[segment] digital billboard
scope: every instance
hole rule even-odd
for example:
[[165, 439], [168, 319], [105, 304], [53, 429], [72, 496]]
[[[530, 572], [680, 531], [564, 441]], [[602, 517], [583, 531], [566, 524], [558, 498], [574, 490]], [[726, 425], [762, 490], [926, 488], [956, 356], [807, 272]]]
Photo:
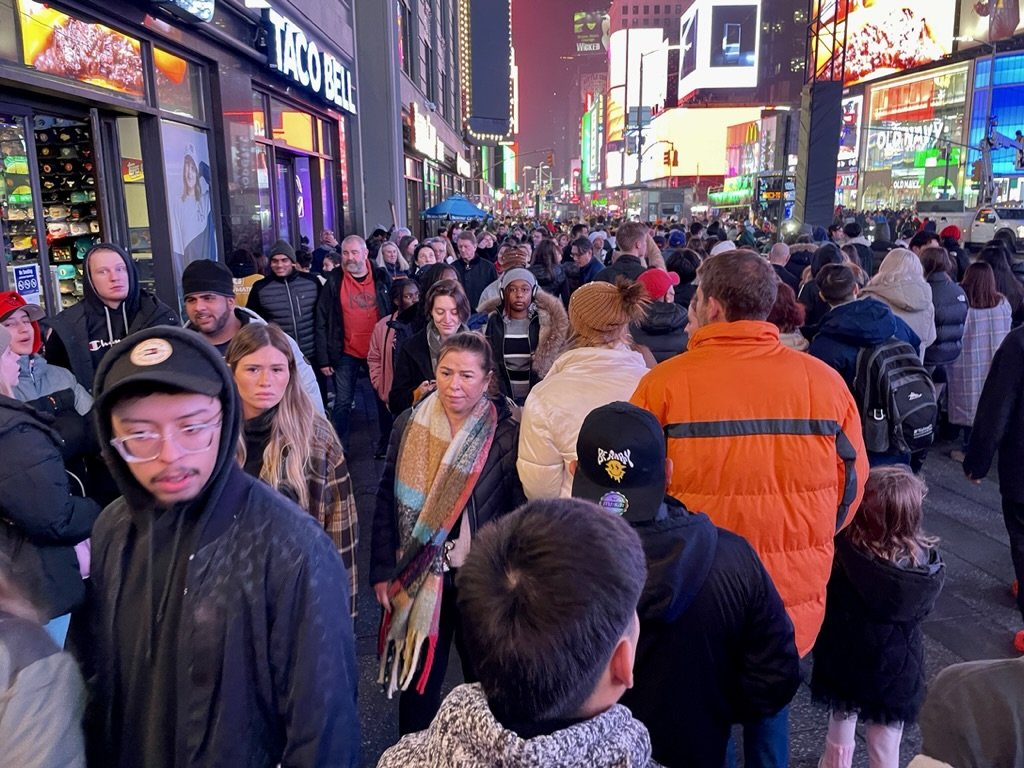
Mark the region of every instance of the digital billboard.
[[573, 26], [576, 51], [577, 55], [600, 54], [606, 50], [610, 25], [606, 11], [578, 11], [573, 14]]
[[953, 51], [955, 0], [815, 0], [812, 9], [816, 34], [814, 58], [816, 71], [821, 72], [831, 67], [833, 55], [839, 55], [840, 47], [829, 44], [833, 29], [840, 42], [846, 35], [844, 84], [849, 85], [876, 79], [938, 60]]
[[1004, 40], [1024, 32], [1018, 0], [960, 0], [959, 37], [972, 40], [961, 40], [957, 46], [962, 49], [972, 47], [981, 42], [991, 42]]
[[758, 85], [758, 50], [760, 35], [760, 0], [697, 0], [680, 19], [680, 43], [681, 47], [678, 98], [684, 99], [700, 88], [751, 88]]
[[863, 115], [863, 96], [857, 96], [844, 98], [841, 103], [842, 115], [837, 166], [841, 170], [856, 168], [859, 156], [860, 138]]

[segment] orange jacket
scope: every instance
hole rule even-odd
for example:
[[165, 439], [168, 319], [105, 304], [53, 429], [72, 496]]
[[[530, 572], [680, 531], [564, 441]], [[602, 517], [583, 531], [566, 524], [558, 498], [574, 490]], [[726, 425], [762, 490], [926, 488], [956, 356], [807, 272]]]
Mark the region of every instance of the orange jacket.
[[868, 471], [859, 413], [845, 383], [835, 371], [814, 357], [782, 346], [776, 326], [765, 322], [741, 321], [703, 326], [690, 339], [688, 351], [657, 366], [641, 380], [631, 402], [652, 412], [666, 428], [668, 456], [674, 464], [668, 491], [693, 511], [706, 512], [715, 524], [744, 536], [759, 554], [784, 601], [795, 628], [797, 648], [802, 656], [811, 650], [824, 615], [826, 587], [832, 565], [834, 535], [851, 520], [861, 498]]

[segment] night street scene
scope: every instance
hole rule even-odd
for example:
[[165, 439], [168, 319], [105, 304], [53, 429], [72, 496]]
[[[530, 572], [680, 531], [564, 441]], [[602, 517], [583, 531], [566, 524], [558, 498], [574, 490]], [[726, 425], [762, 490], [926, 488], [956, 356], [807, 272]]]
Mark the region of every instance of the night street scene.
[[1017, 0], [113, 0], [0, 0], [0, 668], [0, 765], [4, 768], [1024, 768], [1024, 143], [1024, 20]]

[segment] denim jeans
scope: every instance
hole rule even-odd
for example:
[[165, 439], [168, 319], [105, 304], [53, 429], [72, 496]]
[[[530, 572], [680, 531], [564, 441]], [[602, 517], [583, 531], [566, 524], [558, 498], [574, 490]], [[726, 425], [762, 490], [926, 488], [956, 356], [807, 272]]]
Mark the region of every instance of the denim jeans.
[[335, 395], [332, 419], [336, 430], [343, 447], [347, 450], [349, 443], [349, 438], [351, 411], [354, 402], [356, 387], [360, 370], [368, 368], [365, 360], [344, 353], [341, 359], [334, 368], [334, 383]]
[[[743, 727], [744, 768], [787, 768], [789, 753], [788, 730], [788, 705], [775, 715], [756, 721], [746, 722]], [[726, 759], [726, 767], [735, 768], [736, 764], [735, 746], [730, 738]]]

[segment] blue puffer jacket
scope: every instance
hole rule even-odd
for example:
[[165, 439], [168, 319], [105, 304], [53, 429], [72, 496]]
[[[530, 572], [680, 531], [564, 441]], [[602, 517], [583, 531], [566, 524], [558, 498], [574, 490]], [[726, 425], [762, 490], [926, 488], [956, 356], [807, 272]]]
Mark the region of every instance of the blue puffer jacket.
[[824, 315], [818, 327], [818, 332], [811, 342], [808, 352], [838, 371], [852, 391], [856, 368], [857, 356], [861, 348], [876, 346], [894, 337], [907, 342], [917, 348], [921, 341], [911, 328], [884, 303], [870, 297], [834, 307]]
[[289, 275], [283, 278], [271, 274], [253, 285], [246, 306], [268, 322], [275, 323], [298, 343], [300, 349], [307, 360], [313, 360], [315, 343], [315, 311], [321, 283], [314, 277], [294, 269]]
[[932, 298], [935, 312], [936, 340], [926, 348], [924, 360], [926, 365], [947, 365], [955, 361], [961, 353], [965, 322], [968, 310], [967, 300], [964, 291], [944, 272], [935, 272], [926, 279], [932, 291]]

